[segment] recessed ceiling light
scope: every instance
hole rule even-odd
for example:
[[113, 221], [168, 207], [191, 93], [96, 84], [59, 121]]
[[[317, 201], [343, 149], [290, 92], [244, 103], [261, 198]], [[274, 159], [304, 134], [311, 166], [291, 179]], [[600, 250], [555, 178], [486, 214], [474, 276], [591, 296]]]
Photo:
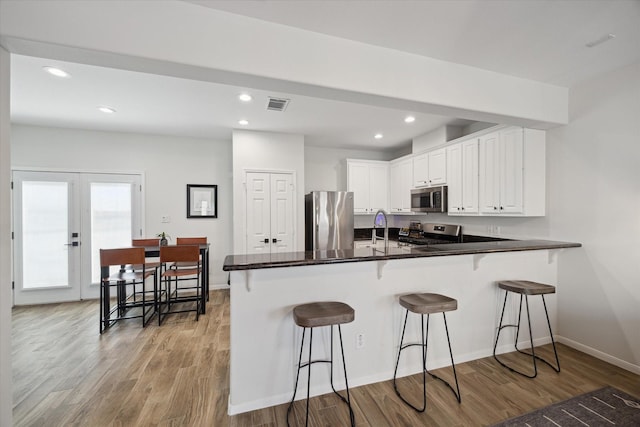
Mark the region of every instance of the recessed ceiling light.
[[377, 139], [381, 139], [383, 138], [383, 134], [379, 133], [378, 133], [374, 135], [374, 138]]
[[106, 106], [98, 106], [97, 109], [103, 113], [112, 114], [116, 112], [116, 109], [112, 107]]
[[248, 94], [244, 93], [242, 94], [240, 94], [238, 98], [239, 98], [239, 100], [244, 102], [248, 102], [252, 100], [252, 96]]
[[404, 121], [407, 123], [413, 123], [415, 121], [415, 117], [410, 115], [410, 116], [405, 117]]
[[242, 119], [238, 121], [238, 125], [239, 124], [243, 126], [245, 126], [249, 124], [248, 120], [244, 119]]
[[71, 76], [71, 74], [59, 68], [51, 66], [44, 66], [43, 69], [45, 71], [52, 75], [56, 76], [57, 77], [67, 78]]

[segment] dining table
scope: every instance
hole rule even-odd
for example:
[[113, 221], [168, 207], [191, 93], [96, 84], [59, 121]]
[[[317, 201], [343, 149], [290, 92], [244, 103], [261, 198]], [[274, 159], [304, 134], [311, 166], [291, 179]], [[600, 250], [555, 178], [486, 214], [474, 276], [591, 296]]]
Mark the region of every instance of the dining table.
[[[210, 243], [204, 243], [202, 244], [198, 244], [200, 255], [202, 262], [201, 283], [201, 314], [206, 314], [206, 302], [209, 298], [209, 251]], [[145, 253], [145, 257], [150, 258], [155, 258], [160, 256], [160, 245], [153, 246], [144, 246]], [[175, 245], [166, 245], [169, 246], [177, 246]]]

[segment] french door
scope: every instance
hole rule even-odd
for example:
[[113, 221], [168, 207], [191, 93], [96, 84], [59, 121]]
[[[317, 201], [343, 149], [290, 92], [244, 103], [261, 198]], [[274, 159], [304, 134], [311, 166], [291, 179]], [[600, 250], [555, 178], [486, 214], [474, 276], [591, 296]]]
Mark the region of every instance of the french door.
[[132, 236], [141, 236], [141, 176], [134, 174], [97, 174], [27, 171], [13, 171], [14, 273], [14, 301], [15, 305], [50, 303], [99, 297], [99, 249], [130, 246]]

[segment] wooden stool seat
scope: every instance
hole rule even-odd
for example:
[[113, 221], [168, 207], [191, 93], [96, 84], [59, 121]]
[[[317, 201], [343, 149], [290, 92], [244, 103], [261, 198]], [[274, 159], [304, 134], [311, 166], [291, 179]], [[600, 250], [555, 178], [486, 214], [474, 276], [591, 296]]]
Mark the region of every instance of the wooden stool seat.
[[354, 309], [347, 304], [339, 302], [315, 302], [296, 306], [293, 311], [294, 322], [301, 327], [309, 328], [342, 324], [352, 322], [355, 317]]
[[449, 311], [453, 311], [457, 309], [457, 300], [443, 295], [431, 293], [422, 293], [418, 294], [412, 294], [404, 295], [399, 298], [400, 305], [413, 313], [426, 314], [439, 313]]
[[516, 293], [528, 295], [539, 295], [555, 293], [556, 291], [555, 286], [540, 283], [531, 281], [521, 280], [509, 280], [507, 281], [499, 281], [498, 284], [499, 288]]

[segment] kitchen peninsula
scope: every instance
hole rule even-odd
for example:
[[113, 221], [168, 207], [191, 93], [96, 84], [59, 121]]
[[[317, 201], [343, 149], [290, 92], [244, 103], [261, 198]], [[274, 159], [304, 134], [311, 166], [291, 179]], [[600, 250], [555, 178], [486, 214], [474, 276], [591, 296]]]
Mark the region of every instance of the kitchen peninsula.
[[[523, 279], [555, 284], [560, 291], [563, 284], [557, 283], [559, 258], [561, 251], [581, 244], [541, 240], [507, 240], [499, 241], [447, 244], [415, 248], [402, 247], [382, 249], [376, 248], [226, 256], [223, 269], [230, 272], [231, 297], [230, 376], [229, 414], [234, 414], [287, 402], [292, 395], [301, 334], [292, 319], [292, 308], [301, 303], [332, 300], [346, 302], [355, 309], [355, 321], [342, 329], [350, 387], [387, 380], [392, 377], [401, 329], [402, 310], [398, 303], [398, 295], [415, 292], [442, 293], [458, 300], [458, 310], [448, 316], [454, 358], [457, 364], [491, 355], [500, 308], [500, 297], [494, 281], [508, 279]], [[440, 318], [434, 317], [427, 365], [433, 369], [451, 364]], [[328, 377], [320, 368], [314, 368], [311, 395], [331, 392]], [[543, 316], [533, 316], [534, 343], [538, 345], [550, 342]], [[419, 372], [420, 351], [407, 354], [399, 377]], [[329, 329], [320, 333], [325, 345], [314, 345], [314, 357], [329, 357]], [[417, 341], [419, 334], [419, 319], [407, 326], [408, 339]], [[553, 326], [556, 318], [556, 297], [547, 301]], [[541, 303], [530, 301], [532, 313], [542, 309]], [[517, 314], [517, 302], [508, 307], [507, 315]], [[338, 389], [344, 388], [338, 374], [335, 382]], [[306, 376], [302, 376], [300, 388], [306, 387]], [[506, 345], [497, 352], [510, 351]]]

